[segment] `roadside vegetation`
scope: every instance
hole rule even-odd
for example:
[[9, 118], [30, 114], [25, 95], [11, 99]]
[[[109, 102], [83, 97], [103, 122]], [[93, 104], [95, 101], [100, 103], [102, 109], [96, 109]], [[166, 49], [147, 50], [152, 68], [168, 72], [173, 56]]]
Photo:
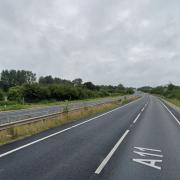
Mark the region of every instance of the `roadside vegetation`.
[[38, 79], [36, 78], [36, 74], [30, 71], [20, 70], [4, 70], [1, 72], [0, 85], [0, 111], [9, 110], [16, 110], [18, 109], [34, 107], [34, 106], [51, 105], [66, 101], [75, 101], [79, 100], [99, 98], [115, 96], [133, 94], [133, 88], [127, 88], [120, 84], [116, 86], [108, 85], [96, 85], [91, 82], [85, 82], [80, 78], [75, 79], [72, 81], [63, 79], [56, 77], [49, 76], [41, 77]]
[[150, 87], [148, 86], [139, 88], [139, 90], [144, 92], [158, 95], [172, 103], [175, 104], [175, 105], [180, 107], [180, 86], [175, 85], [171, 83], [165, 86], [152, 87]]
[[69, 111], [68, 107], [65, 107], [64, 112], [58, 115], [56, 118], [44, 119], [34, 122], [27, 123], [25, 124], [21, 124], [7, 128], [3, 130], [0, 130], [0, 145], [4, 144], [30, 136], [46, 130], [48, 129], [57, 127], [61, 125], [65, 124], [84, 118], [91, 117], [97, 113], [101, 113], [105, 111], [110, 110], [132, 101], [138, 98], [139, 97], [132, 97], [132, 96], [128, 98], [127, 97], [122, 100], [117, 101], [109, 103], [102, 104], [91, 107], [85, 107], [77, 110], [71, 111]]

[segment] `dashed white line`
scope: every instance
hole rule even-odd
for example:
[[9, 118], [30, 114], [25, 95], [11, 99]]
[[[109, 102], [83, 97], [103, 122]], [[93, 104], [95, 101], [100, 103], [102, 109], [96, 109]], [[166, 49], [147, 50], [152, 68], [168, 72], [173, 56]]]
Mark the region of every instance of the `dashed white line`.
[[144, 111], [146, 106], [147, 106], [147, 102], [142, 109], [141, 110], [141, 111], [137, 116], [133, 122], [133, 123], [137, 123], [136, 122], [139, 118], [140, 117], [142, 112]]
[[[124, 134], [123, 135], [115, 145], [111, 151], [110, 152], [105, 158], [96, 170], [95, 173], [96, 174], [100, 174], [103, 169], [111, 158], [119, 146], [125, 138], [130, 131], [131, 130], [126, 130]], [[137, 123], [136, 122], [139, 118], [141, 115], [141, 114], [144, 110], [147, 105], [147, 102], [144, 107], [143, 107], [141, 111], [137, 116], [133, 122], [133, 123]], [[130, 127], [131, 128], [133, 124], [131, 124]]]
[[180, 122], [175, 116], [163, 102], [162, 103], [162, 104], [173, 117], [180, 126]]
[[98, 168], [96, 169], [95, 174], [100, 174], [103, 169], [113, 155], [119, 146], [122, 142], [129, 132], [129, 130], [126, 130], [122, 137], [121, 137], [110, 152], [102, 162]]
[[145, 105], [141, 110], [141, 112], [143, 112], [145, 108]]
[[139, 118], [141, 114], [140, 112], [133, 122], [133, 123], [137, 123], [136, 122]]

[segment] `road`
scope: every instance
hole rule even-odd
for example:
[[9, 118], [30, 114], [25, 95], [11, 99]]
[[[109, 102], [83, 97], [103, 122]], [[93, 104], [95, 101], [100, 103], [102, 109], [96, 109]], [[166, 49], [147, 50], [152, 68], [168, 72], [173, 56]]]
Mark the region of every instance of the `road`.
[[53, 129], [47, 131], [31, 137], [0, 147], [0, 179], [5, 180], [84, 180], [180, 180], [180, 126], [179, 121], [172, 113], [171, 109], [162, 103], [155, 97], [146, 95], [142, 98], [124, 106], [92, 118], [79, 121]]
[[[54, 113], [62, 112], [64, 109], [66, 105], [65, 104], [63, 105], [56, 105], [44, 107], [38, 108], [34, 108], [18, 110], [14, 111], [0, 112], [0, 126], [6, 124], [23, 120], [25, 119], [37, 117]], [[123, 99], [125, 97], [121, 96], [118, 96], [120, 97], [116, 97], [112, 98], [111, 97], [107, 98], [104, 98], [96, 100], [89, 101], [85, 101], [73, 103], [69, 103], [68, 105], [68, 109], [71, 110], [78, 109], [83, 107], [87, 107], [94, 106], [96, 105], [105, 103], [114, 101], [119, 99]]]

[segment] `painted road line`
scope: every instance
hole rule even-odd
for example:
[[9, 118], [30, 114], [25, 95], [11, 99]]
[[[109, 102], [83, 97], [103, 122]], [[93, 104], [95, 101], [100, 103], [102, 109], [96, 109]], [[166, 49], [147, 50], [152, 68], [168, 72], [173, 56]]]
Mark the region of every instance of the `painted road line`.
[[122, 137], [121, 137], [110, 152], [102, 162], [98, 168], [96, 169], [95, 174], [100, 174], [103, 169], [111, 158], [119, 146], [123, 141], [125, 137], [126, 137], [129, 132], [129, 130], [126, 130]]
[[162, 152], [162, 151], [158, 149], [154, 149], [141, 147], [134, 147], [134, 148], [139, 150], [142, 151], [149, 151]]
[[134, 162], [142, 164], [156, 169], [161, 170], [161, 167], [157, 166], [156, 163], [162, 163], [162, 160], [154, 159], [133, 159]]
[[173, 117], [180, 126], [180, 122], [175, 116], [163, 102], [162, 103], [162, 104]]
[[2, 154], [0, 154], [0, 158], [8, 155], [20, 150], [33, 145], [37, 143], [48, 139], [52, 137], [67, 131], [79, 126], [83, 125], [84, 124], [92, 121], [105, 115], [110, 114], [110, 113], [122, 108], [128, 106], [130, 104], [135, 102], [136, 101], [137, 101], [136, 99], [135, 101], [133, 101], [125, 105], [114, 109], [102, 114], [90, 119], [77, 124], [70, 127], [57, 132], [44, 137], [37, 140], [31, 142], [19, 147], [6, 152]]
[[137, 123], [136, 122], [139, 118], [140, 117], [142, 112], [144, 111], [146, 106], [147, 106], [147, 102], [142, 109], [141, 110], [141, 111], [137, 116], [133, 122], [133, 123]]
[[150, 153], [141, 152], [137, 151], [132, 151], [135, 153], [140, 155], [141, 156], [147, 156], [148, 155], [149, 156], [162, 157], [164, 156], [162, 155]]
[[140, 112], [133, 122], [133, 123], [137, 123], [136, 122], [139, 118], [141, 114]]
[[141, 112], [143, 112], [145, 108], [144, 106], [141, 110]]
[[[160, 170], [161, 170], [162, 160], [163, 159], [154, 159], [154, 157], [164, 158], [162, 157], [164, 156], [160, 153], [163, 151], [156, 149], [152, 149], [141, 147], [135, 147], [133, 148], [137, 150], [132, 152], [136, 154], [137, 154], [141, 157], [143, 157], [143, 159], [140, 158], [136, 159], [135, 158], [131, 160], [133, 161], [140, 164], [153, 168]], [[154, 152], [152, 153], [149, 152]], [[151, 157], [150, 159], [148, 158]]]

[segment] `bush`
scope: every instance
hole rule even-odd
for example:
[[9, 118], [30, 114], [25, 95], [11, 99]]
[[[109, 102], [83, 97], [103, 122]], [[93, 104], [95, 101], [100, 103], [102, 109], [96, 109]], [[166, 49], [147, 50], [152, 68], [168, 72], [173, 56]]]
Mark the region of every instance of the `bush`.
[[22, 94], [22, 88], [19, 86], [15, 86], [17, 87], [13, 87], [9, 89], [8, 94], [8, 100], [12, 101], [21, 102], [23, 97]]
[[126, 94], [133, 94], [134, 92], [132, 88], [127, 88], [126, 90]]
[[101, 97], [109, 96], [109, 93], [108, 92], [104, 90], [100, 90], [98, 93], [98, 96]]
[[47, 89], [41, 87], [39, 84], [35, 83], [33, 84], [27, 84], [23, 86], [23, 96], [26, 102], [37, 102], [42, 100], [46, 98], [47, 96], [48, 98], [48, 90], [45, 90]]
[[[26, 84], [22, 86], [16, 86], [9, 89], [8, 94], [8, 100], [12, 101], [21, 102], [24, 97], [25, 102], [30, 102], [28, 103], [35, 102], [44, 101], [55, 100], [59, 101], [70, 100], [77, 100], [91, 98], [104, 97], [109, 96], [113, 96], [129, 94], [133, 93], [133, 91], [131, 88], [127, 88], [124, 90], [118, 89], [113, 86], [111, 87], [99, 86], [99, 90], [95, 89], [91, 90], [86, 87], [82, 86], [75, 86], [71, 84], [58, 84], [44, 85], [36, 83], [32, 83], [34, 84]], [[89, 84], [91, 83], [87, 83], [85, 84]]]
[[49, 86], [50, 96], [52, 99], [59, 100], [57, 101], [63, 100], [62, 95], [63, 97], [63, 90], [61, 86], [55, 85], [51, 85], [53, 86]]
[[175, 99], [176, 98], [180, 100], [180, 88], [176, 88], [172, 90], [172, 95]]
[[43, 100], [47, 100], [51, 98], [51, 94], [49, 88], [47, 87], [40, 87], [40, 99]]
[[51, 96], [52, 99], [61, 100], [61, 101], [68, 100], [73, 100], [80, 99], [80, 95], [82, 98], [84, 95], [82, 91], [81, 92], [80, 88], [72, 87], [74, 86], [58, 85], [54, 85], [49, 87]]
[[86, 90], [86, 89], [81, 88], [77, 88], [78, 94], [79, 99], [87, 99], [88, 97]]

